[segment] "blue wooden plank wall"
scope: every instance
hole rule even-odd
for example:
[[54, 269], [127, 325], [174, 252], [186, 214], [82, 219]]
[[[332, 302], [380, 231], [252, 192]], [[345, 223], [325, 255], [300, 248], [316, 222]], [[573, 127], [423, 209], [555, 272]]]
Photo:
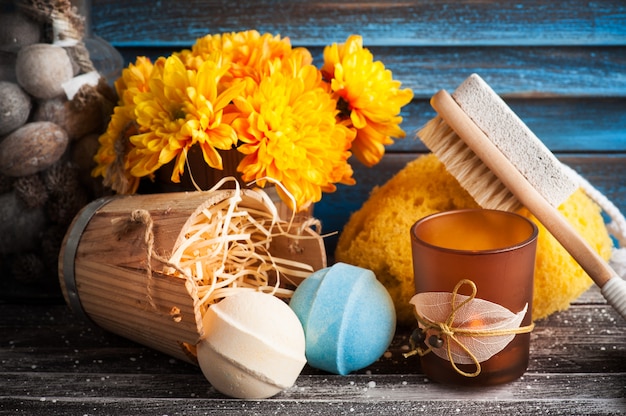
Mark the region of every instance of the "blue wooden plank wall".
[[477, 72], [499, 93], [538, 136], [564, 161], [576, 169], [610, 198], [622, 211], [626, 211], [626, 4], [623, 0], [571, 1], [462, 1], [419, 0], [415, 1], [340, 1], [308, 0], [288, 1], [266, 0], [254, 1], [92, 0], [92, 25], [94, 32], [118, 48], [128, 64], [138, 55], [155, 57], [188, 47], [198, 38], [207, 34], [251, 29], [289, 36], [294, 45], [308, 47], [320, 65], [323, 46], [336, 42], [341, 43], [352, 33], [362, 34], [365, 43], [405, 86], [413, 89], [416, 98], [405, 109], [403, 127], [410, 136], [391, 145], [382, 163], [370, 169], [356, 167], [356, 187], [341, 186], [337, 193], [326, 195], [316, 207], [316, 215], [322, 219], [326, 231], [340, 230], [352, 212], [360, 207], [373, 187], [383, 183], [408, 162], [427, 150], [413, 134], [435, 114], [428, 104], [429, 97], [439, 89], [453, 90], [469, 73]]

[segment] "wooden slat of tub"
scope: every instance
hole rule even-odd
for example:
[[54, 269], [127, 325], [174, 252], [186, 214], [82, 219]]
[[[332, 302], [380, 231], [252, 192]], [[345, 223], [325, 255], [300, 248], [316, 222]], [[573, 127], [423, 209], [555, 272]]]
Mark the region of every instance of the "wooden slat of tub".
[[[81, 303], [87, 315], [98, 325], [112, 332], [183, 360], [191, 360], [182, 345], [184, 343], [195, 345], [201, 335], [200, 324], [201, 320], [195, 299], [188, 293], [183, 279], [159, 274], [155, 274], [149, 283], [144, 270], [128, 269], [105, 263], [89, 262], [82, 261], [76, 264], [77, 287]], [[146, 295], [152, 294], [153, 307]]]

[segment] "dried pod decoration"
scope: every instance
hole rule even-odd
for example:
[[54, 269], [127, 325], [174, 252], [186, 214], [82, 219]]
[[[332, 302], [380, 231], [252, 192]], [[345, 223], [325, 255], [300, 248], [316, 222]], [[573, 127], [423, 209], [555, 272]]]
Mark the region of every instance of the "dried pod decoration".
[[44, 206], [48, 199], [48, 193], [45, 185], [38, 174], [31, 175], [20, 177], [16, 179], [13, 185], [17, 196], [21, 202], [25, 205], [27, 209], [31, 209]]
[[5, 297], [58, 297], [57, 260], [63, 236], [72, 219], [83, 206], [104, 193], [104, 187], [97, 185], [85, 172], [92, 163], [96, 148], [85, 145], [104, 131], [117, 100], [116, 93], [107, 79], [98, 72], [87, 47], [88, 33], [86, 12], [79, 9], [88, 2], [64, 0], [15, 0], [3, 5], [0, 17], [0, 219], [0, 263], [5, 271], [0, 278], [0, 292]]

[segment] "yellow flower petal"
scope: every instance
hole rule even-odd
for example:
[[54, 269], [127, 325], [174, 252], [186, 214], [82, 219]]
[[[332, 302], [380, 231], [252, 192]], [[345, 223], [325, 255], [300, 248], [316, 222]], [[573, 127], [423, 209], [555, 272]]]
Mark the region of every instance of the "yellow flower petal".
[[392, 78], [392, 73], [379, 61], [374, 61], [372, 53], [362, 47], [362, 37], [352, 34], [343, 45], [332, 45], [324, 49], [324, 64], [322, 71], [345, 109], [341, 117], [350, 120], [357, 133], [353, 146], [355, 156], [368, 167], [379, 162], [384, 153], [384, 145], [393, 143], [392, 138], [403, 138], [405, 134], [399, 126], [402, 118], [398, 116], [402, 107], [412, 100], [413, 94], [410, 89], [400, 90], [400, 83]]
[[[334, 182], [352, 183], [352, 171], [348, 164], [351, 135], [348, 129], [336, 121], [336, 103], [324, 88], [319, 71], [308, 65], [300, 67], [301, 61], [292, 60], [283, 65], [275, 65], [270, 75], [262, 79], [256, 90], [236, 101], [236, 105], [242, 113], [242, 117], [233, 123], [239, 134], [241, 142], [239, 149], [245, 156], [238, 168], [245, 181], [258, 180], [269, 177], [279, 180], [296, 201], [295, 209], [303, 209], [320, 200], [322, 192], [335, 190]], [[284, 194], [283, 200], [289, 201]]]

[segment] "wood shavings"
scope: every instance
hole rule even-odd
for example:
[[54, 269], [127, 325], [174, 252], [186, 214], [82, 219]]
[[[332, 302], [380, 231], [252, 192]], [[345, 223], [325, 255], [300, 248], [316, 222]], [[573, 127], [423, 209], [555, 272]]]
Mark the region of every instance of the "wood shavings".
[[[281, 220], [274, 204], [263, 190], [241, 191], [235, 180], [235, 190], [221, 190], [218, 198], [212, 198], [206, 206], [200, 207], [190, 218], [183, 230], [167, 263], [172, 266], [167, 273], [187, 279], [188, 290], [197, 295], [203, 313], [212, 304], [226, 297], [244, 290], [261, 291], [288, 299], [294, 291], [286, 285], [298, 285], [288, 277], [305, 278], [314, 271], [310, 265], [286, 258], [289, 253], [271, 253], [270, 248], [273, 239], [279, 236], [287, 236], [295, 241], [307, 237], [299, 233], [297, 224]], [[232, 178], [225, 178], [209, 192], [214, 192]]]

